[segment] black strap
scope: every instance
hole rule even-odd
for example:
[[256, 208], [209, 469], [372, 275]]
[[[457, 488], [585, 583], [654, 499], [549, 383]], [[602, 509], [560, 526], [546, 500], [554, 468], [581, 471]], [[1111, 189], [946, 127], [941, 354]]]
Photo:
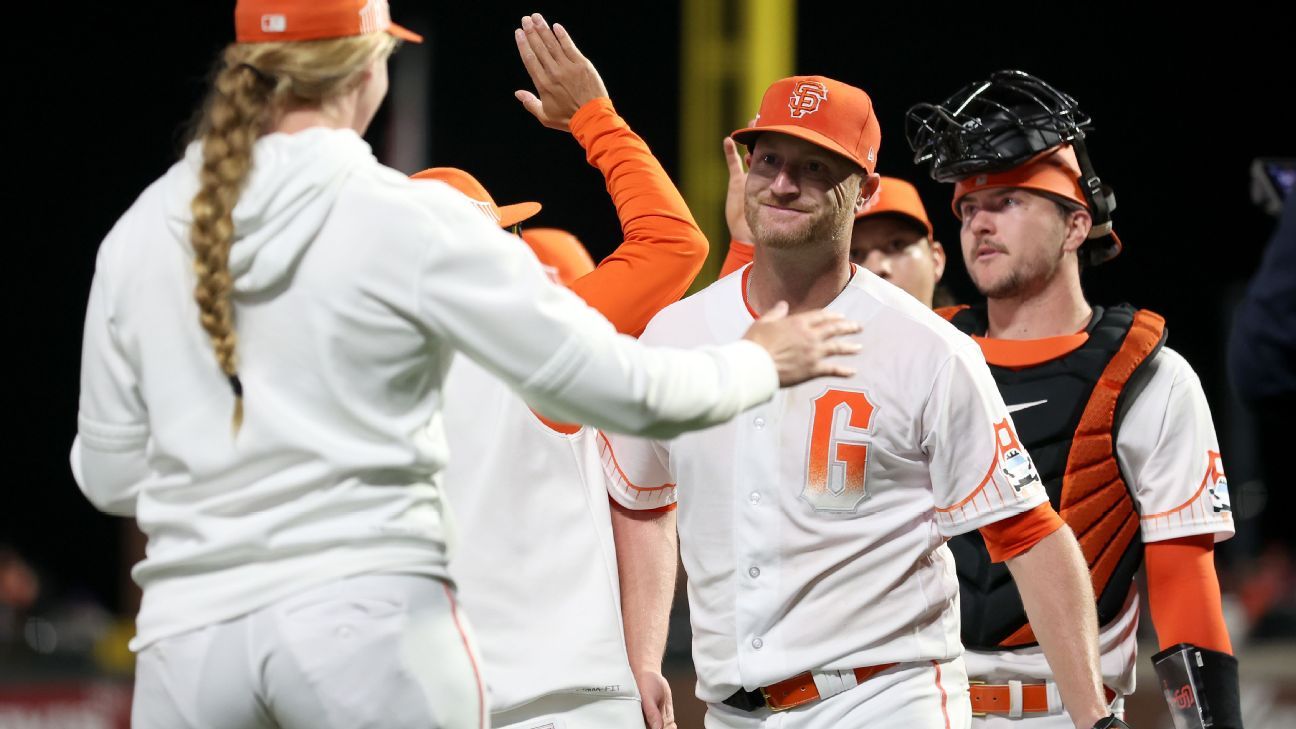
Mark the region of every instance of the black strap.
[[767, 706], [764, 696], [759, 690], [748, 691], [740, 689], [722, 702], [731, 707], [744, 711], [752, 712]]

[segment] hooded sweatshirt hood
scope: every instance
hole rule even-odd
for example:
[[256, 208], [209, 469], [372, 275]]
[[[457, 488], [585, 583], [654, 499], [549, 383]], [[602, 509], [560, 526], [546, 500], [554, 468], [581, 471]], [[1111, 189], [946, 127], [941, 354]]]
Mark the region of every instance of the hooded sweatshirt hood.
[[[229, 264], [236, 294], [254, 294], [277, 285], [290, 275], [324, 223], [344, 182], [357, 166], [373, 159], [369, 145], [353, 130], [316, 127], [292, 134], [276, 133], [262, 137], [255, 143], [252, 172], [233, 212], [234, 237]], [[201, 140], [189, 144], [183, 159], [175, 164], [167, 174], [166, 210], [168, 226], [191, 256], [190, 227], [192, 223], [191, 203], [198, 190], [203, 158]]]

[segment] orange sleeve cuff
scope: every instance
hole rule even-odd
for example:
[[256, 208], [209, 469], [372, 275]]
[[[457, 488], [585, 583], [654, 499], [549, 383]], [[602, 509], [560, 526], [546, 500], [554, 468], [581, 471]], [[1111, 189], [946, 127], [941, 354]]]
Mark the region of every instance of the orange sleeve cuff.
[[1160, 647], [1164, 649], [1179, 643], [1185, 643], [1232, 655], [1231, 642], [1223, 618], [1220, 591], [1213, 556], [1214, 536], [1209, 533], [1150, 543], [1145, 546], [1148, 599], [1153, 623]]
[[754, 256], [754, 248], [753, 244], [735, 239], [731, 239], [726, 257], [718, 277], [722, 278], [732, 273], [753, 260]]
[[1006, 561], [1027, 551], [1041, 540], [1063, 527], [1065, 523], [1049, 503], [1044, 503], [1026, 512], [983, 526], [979, 530], [987, 547], [991, 560], [996, 563]]

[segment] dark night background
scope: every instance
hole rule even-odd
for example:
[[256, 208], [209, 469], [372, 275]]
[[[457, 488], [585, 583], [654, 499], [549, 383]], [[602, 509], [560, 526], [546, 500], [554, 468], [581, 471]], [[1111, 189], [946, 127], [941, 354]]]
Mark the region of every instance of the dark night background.
[[[869, 91], [884, 125], [879, 171], [916, 181], [952, 261], [945, 278], [961, 301], [973, 295], [957, 257], [957, 228], [948, 208], [950, 187], [936, 184], [914, 167], [902, 134], [904, 109], [916, 101], [934, 101], [998, 68], [1021, 67], [1070, 92], [1097, 121], [1089, 146], [1098, 172], [1118, 193], [1116, 226], [1127, 248], [1117, 260], [1085, 275], [1091, 301], [1127, 301], [1162, 312], [1169, 320], [1170, 343], [1196, 366], [1212, 403], [1232, 483], [1246, 480], [1248, 424], [1232, 397], [1223, 365], [1229, 302], [1256, 265], [1274, 222], [1249, 201], [1249, 163], [1256, 156], [1296, 156], [1288, 97], [1293, 89], [1290, 25], [1276, 16], [1236, 4], [1215, 8], [1218, 17], [1186, 18], [1186, 7], [1151, 16], [1143, 4], [1032, 4], [846, 4], [802, 1], [798, 14], [796, 72], [829, 75]], [[178, 156], [184, 125], [203, 93], [203, 79], [217, 51], [232, 38], [232, 1], [44, 5], [45, 22], [57, 24], [57, 34], [24, 32], [18, 43], [17, 92], [6, 100], [9, 150], [18, 163], [4, 217], [19, 228], [7, 236], [11, 257], [7, 392], [11, 435], [0, 542], [12, 545], [59, 591], [88, 589], [112, 606], [121, 598], [121, 527], [83, 500], [70, 475], [66, 455], [75, 432], [81, 326], [95, 250], [117, 217]], [[461, 3], [393, 1], [393, 18], [427, 36], [432, 65], [428, 163], [471, 169], [501, 203], [538, 199], [546, 206], [535, 223], [573, 230], [599, 257], [619, 243], [617, 222], [600, 177], [568, 136], [539, 126], [511, 96], [527, 82], [510, 34], [524, 12], [538, 10], [564, 25], [600, 71], [621, 113], [658, 153], [669, 172], [678, 172], [680, 6], [670, 2]], [[368, 136], [382, 158], [387, 117], [381, 115]]]

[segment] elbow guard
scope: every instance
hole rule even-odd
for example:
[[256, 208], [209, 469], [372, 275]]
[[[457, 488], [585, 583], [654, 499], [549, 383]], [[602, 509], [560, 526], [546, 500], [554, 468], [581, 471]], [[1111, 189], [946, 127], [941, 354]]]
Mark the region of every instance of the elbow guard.
[[1242, 729], [1237, 661], [1234, 656], [1186, 643], [1180, 643], [1154, 655], [1152, 659], [1176, 729]]

